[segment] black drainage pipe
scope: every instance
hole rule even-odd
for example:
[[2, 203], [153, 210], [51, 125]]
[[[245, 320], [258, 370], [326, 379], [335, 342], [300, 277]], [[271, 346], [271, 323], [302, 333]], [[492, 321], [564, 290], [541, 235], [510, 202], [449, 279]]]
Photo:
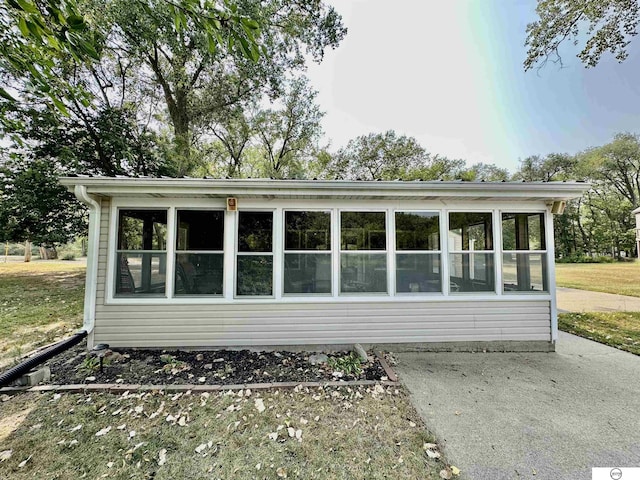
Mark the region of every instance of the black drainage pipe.
[[0, 387], [7, 386], [16, 380], [36, 366], [42, 363], [56, 355], [74, 346], [87, 336], [86, 330], [81, 330], [72, 336], [57, 343], [6, 371], [0, 374]]

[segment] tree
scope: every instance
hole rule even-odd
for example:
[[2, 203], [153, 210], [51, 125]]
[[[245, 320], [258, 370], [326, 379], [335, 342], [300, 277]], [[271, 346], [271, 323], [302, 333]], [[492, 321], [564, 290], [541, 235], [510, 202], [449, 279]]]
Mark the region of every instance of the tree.
[[303, 161], [310, 156], [315, 145], [322, 132], [320, 122], [324, 114], [315, 103], [317, 92], [310, 88], [308, 81], [304, 76], [290, 82], [282, 99], [282, 109], [263, 109], [257, 116], [256, 127], [259, 145], [264, 161], [264, 168], [266, 176], [276, 178], [298, 177], [303, 176]]
[[508, 181], [511, 176], [508, 170], [498, 167], [492, 164], [476, 163], [469, 168], [463, 171], [459, 175], [461, 179], [469, 181], [484, 181], [489, 182], [504, 181]]
[[[83, 97], [82, 92], [60, 78], [55, 68], [60, 60], [72, 59], [79, 64], [90, 64], [101, 59], [105, 36], [104, 25], [96, 22], [97, 12], [108, 10], [109, 4], [80, 0], [67, 0], [63, 2], [54, 0], [8, 0], [0, 4], [0, 62], [4, 70], [17, 74], [33, 86], [36, 93], [52, 102], [61, 111], [66, 111], [62, 98], [78, 100]], [[260, 54], [260, 45], [258, 41], [260, 25], [253, 19], [239, 13], [237, 5], [231, 0], [216, 1], [184, 0], [175, 3], [165, 0], [159, 4], [177, 32], [194, 29], [200, 32], [208, 48], [212, 53], [221, 47], [240, 51], [249, 58], [256, 60]], [[147, 0], [142, 0], [135, 3], [144, 12], [150, 12], [156, 4]], [[5, 101], [16, 102], [15, 98], [4, 88], [0, 88], [0, 95]]]
[[624, 61], [628, 56], [627, 48], [631, 40], [637, 33], [637, 28], [640, 21], [640, 7], [637, 0], [539, 0], [536, 9], [539, 19], [527, 26], [527, 36], [525, 44], [528, 48], [524, 66], [525, 71], [532, 69], [535, 65], [544, 66], [549, 60], [563, 64], [559, 49], [563, 42], [569, 41], [577, 45], [584, 41], [582, 48], [577, 56], [587, 68], [598, 64], [603, 54], [608, 52], [620, 62]]
[[55, 170], [47, 160], [32, 158], [14, 158], [5, 161], [0, 167], [0, 240], [16, 242], [26, 241], [53, 248], [59, 244], [66, 243], [86, 230], [86, 213], [84, 209], [79, 208], [74, 196], [58, 183], [58, 176], [60, 172]]

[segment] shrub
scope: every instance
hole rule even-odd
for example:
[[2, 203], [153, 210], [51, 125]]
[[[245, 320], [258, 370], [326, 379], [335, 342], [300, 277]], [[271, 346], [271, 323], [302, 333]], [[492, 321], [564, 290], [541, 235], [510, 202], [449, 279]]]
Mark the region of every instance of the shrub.
[[327, 363], [333, 370], [342, 372], [343, 374], [357, 376], [361, 374], [363, 370], [362, 367], [362, 361], [358, 354], [354, 352], [353, 352], [341, 357], [330, 357]]
[[585, 255], [575, 254], [572, 255], [556, 259], [556, 263], [612, 263], [616, 261], [614, 258], [607, 256], [591, 256]]

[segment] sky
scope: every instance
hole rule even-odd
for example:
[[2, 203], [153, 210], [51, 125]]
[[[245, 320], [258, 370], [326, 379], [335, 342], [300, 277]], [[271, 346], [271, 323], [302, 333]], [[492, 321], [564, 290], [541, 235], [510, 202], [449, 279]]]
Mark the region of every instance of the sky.
[[414, 137], [431, 153], [467, 160], [469, 165], [479, 162], [492, 163], [515, 172], [519, 161], [529, 156], [553, 153], [573, 153], [609, 142], [617, 132], [640, 132], [638, 121], [640, 110], [640, 39], [631, 44], [629, 57], [622, 65], [610, 57], [603, 58], [596, 68], [586, 69], [575, 55], [580, 50], [569, 43], [562, 49], [563, 67], [550, 63], [542, 69], [524, 72], [526, 25], [536, 19], [534, 0], [324, 0], [336, 7], [349, 31], [338, 48], [327, 52], [321, 65], [309, 63], [307, 74], [318, 93], [317, 101], [325, 114], [323, 121], [324, 139], [335, 150], [359, 135], [390, 130]]

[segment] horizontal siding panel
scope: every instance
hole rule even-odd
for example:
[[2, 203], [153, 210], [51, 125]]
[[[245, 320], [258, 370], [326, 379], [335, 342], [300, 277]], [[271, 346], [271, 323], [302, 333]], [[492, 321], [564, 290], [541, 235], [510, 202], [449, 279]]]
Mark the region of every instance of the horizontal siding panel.
[[293, 336], [285, 338], [279, 338], [268, 341], [263, 338], [246, 339], [216, 338], [210, 339], [204, 344], [202, 338], [152, 338], [147, 335], [142, 335], [134, 337], [128, 337], [120, 341], [115, 341], [105, 336], [95, 335], [95, 343], [109, 343], [113, 347], [140, 347], [144, 348], [163, 347], [234, 347], [280, 345], [292, 345], [335, 344], [352, 344], [356, 342], [368, 344], [385, 343], [459, 342], [478, 341], [549, 341], [549, 333], [537, 333], [535, 334], [504, 334], [498, 337], [493, 334], [477, 334], [470, 338], [466, 335], [451, 335], [439, 337], [429, 336], [425, 337], [413, 336], [392, 336], [386, 335], [377, 337], [369, 336], [359, 337], [355, 340], [353, 336], [343, 336], [310, 342], [308, 336]]
[[112, 304], [101, 307], [101, 311], [117, 312], [125, 315], [137, 312], [153, 315], [170, 312], [175, 315], [223, 314], [228, 312], [239, 316], [261, 314], [274, 316], [292, 311], [303, 312], [304, 315], [318, 315], [331, 314], [336, 311], [353, 312], [362, 311], [369, 315], [387, 315], [391, 314], [412, 315], [422, 315], [426, 312], [436, 312], [440, 314], [449, 314], [453, 312], [488, 313], [525, 314], [529, 312], [549, 313], [549, 302], [547, 300], [534, 302], [428, 302], [420, 303], [416, 302], [406, 303], [399, 301], [394, 302], [374, 303], [360, 302], [356, 303], [340, 302], [331, 303], [327, 302], [319, 303], [274, 303], [236, 304], [223, 303], [206, 305], [202, 304], [168, 304], [164, 305]]
[[551, 336], [550, 313], [550, 302], [546, 300], [517, 301], [503, 300], [499, 301], [366, 302], [350, 303], [297, 303], [166, 305], [98, 305], [96, 316], [95, 341], [121, 347], [198, 347], [324, 344], [444, 342], [467, 341], [549, 341]]
[[[332, 335], [336, 332], [344, 331], [359, 332], [388, 332], [393, 329], [395, 335], [407, 330], [417, 334], [427, 334], [431, 331], [434, 335], [451, 332], [455, 330], [475, 329], [477, 331], [488, 330], [499, 333], [505, 330], [524, 332], [530, 330], [534, 333], [545, 328], [544, 322], [524, 322], [520, 325], [515, 324], [505, 325], [495, 322], [479, 325], [463, 322], [450, 324], [442, 322], [434, 324], [430, 323], [376, 324], [359, 323], [355, 324], [347, 324], [300, 325], [294, 329], [298, 332], [320, 332], [327, 335]], [[190, 335], [226, 334], [230, 332], [235, 335], [241, 336], [270, 335], [287, 336], [292, 329], [289, 325], [274, 325], [263, 326], [249, 325], [234, 325], [232, 329], [227, 326], [195, 326], [191, 325], [175, 326], [160, 326], [153, 328], [153, 334]], [[96, 328], [97, 332], [114, 336], [127, 335], [127, 328], [109, 325]]]

